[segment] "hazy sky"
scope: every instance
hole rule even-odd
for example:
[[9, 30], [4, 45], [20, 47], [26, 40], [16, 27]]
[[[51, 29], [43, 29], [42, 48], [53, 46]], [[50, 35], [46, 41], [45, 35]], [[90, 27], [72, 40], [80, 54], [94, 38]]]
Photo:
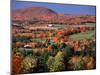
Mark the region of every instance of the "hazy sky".
[[80, 5], [66, 4], [60, 4], [50, 3], [36, 2], [32, 2], [18, 1], [12, 0], [12, 9], [16, 9], [20, 8], [31, 7], [35, 6], [36, 8], [36, 6], [41, 7], [46, 7], [60, 13], [69, 14], [84, 14], [95, 15], [96, 13], [96, 7], [94, 6], [84, 5]]

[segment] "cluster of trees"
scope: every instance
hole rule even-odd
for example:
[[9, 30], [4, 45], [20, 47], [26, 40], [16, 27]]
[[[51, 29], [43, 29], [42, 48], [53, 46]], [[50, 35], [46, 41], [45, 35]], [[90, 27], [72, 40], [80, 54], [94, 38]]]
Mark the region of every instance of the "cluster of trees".
[[74, 25], [72, 24], [76, 25], [88, 23], [95, 23], [96, 22], [95, 17], [96, 16], [71, 16], [73, 17], [64, 15], [62, 16], [54, 17], [53, 19], [45, 21], [41, 21], [37, 23], [48, 24], [53, 24], [51, 23], [56, 24], [65, 24]]
[[[17, 34], [19, 35], [15, 34], [12, 36], [12, 74], [34, 73], [47, 72], [55, 72], [62, 71], [77, 70], [94, 69], [95, 69], [96, 65], [96, 53], [95, 49], [96, 43], [94, 36], [93, 39], [92, 39], [74, 40], [70, 38], [70, 35], [82, 32], [86, 32], [91, 30], [95, 30], [95, 27], [65, 27], [67, 28], [62, 28], [58, 30], [54, 31], [44, 30], [29, 31], [23, 32], [20, 30], [16, 32], [20, 32]], [[38, 39], [39, 39], [39, 42], [35, 41]], [[24, 36], [23, 34], [24, 32]]]
[[[31, 49], [31, 50], [27, 48], [26, 48], [22, 50], [19, 48], [13, 48], [12, 57], [12, 72], [13, 74], [26, 73], [30, 73], [47, 72], [56, 72], [61, 71], [76, 70], [93, 69], [95, 68], [95, 57], [96, 57], [94, 48], [95, 46], [95, 41], [92, 41], [90, 45], [90, 41], [84, 41], [85, 45], [90, 47], [87, 47], [80, 51], [77, 48], [76, 51], [73, 47], [73, 46], [69, 45], [64, 42], [60, 42], [54, 43], [56, 42], [52, 43], [50, 40], [46, 40], [45, 43], [41, 43], [40, 46], [36, 46], [36, 47]], [[80, 45], [80, 42], [78, 41], [76, 41], [75, 44], [76, 45]], [[89, 44], [86, 43], [89, 42]], [[74, 48], [75, 47], [77, 46], [74, 46]], [[78, 46], [80, 47], [82, 46]]]
[[[32, 37], [33, 39], [38, 38], [42, 38], [55, 37], [55, 34], [57, 36], [61, 36], [59, 35], [64, 36], [65, 36], [77, 33], [84, 32], [91, 30], [94, 30], [96, 28], [94, 27], [90, 27], [83, 25], [85, 26], [77, 27], [69, 27], [71, 26], [60, 29], [56, 30], [48, 30], [44, 29], [43, 31], [43, 29], [33, 30], [26, 29], [20, 28], [21, 29], [17, 28], [14, 27], [12, 33], [13, 31], [13, 36], [18, 37], [16, 36], [20, 37], [18, 36], [25, 37]], [[41, 27], [42, 27], [42, 26], [41, 25]]]
[[63, 35], [61, 36], [66, 35], [64, 36], [73, 34], [77, 33], [84, 32], [92, 30], [95, 30], [95, 27], [89, 27], [84, 26], [80, 27], [67, 27], [63, 29], [60, 29], [57, 33], [57, 35]]
[[[42, 53], [37, 52], [33, 51], [35, 50], [33, 49], [30, 51], [26, 49], [27, 50], [21, 50], [18, 48], [13, 48], [12, 63], [13, 64], [12, 69], [13, 67], [12, 71], [13, 69], [12, 73], [24, 73], [39, 72], [50, 72], [61, 71], [65, 70], [65, 62], [64, 64], [65, 60], [63, 59], [67, 59], [66, 60], [68, 59], [66, 58], [70, 56], [72, 52], [70, 52], [71, 50], [71, 48], [64, 44], [62, 44], [61, 49], [64, 48], [63, 50], [59, 50], [60, 48], [59, 49], [59, 44], [49, 45], [48, 43], [47, 49], [46, 47]], [[70, 50], [65, 50], [68, 49]], [[52, 49], [54, 50], [51, 50]]]

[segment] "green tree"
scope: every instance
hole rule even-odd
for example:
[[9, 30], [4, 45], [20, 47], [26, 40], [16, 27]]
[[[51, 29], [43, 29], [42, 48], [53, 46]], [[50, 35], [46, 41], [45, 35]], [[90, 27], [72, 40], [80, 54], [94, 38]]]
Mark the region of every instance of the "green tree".
[[59, 51], [56, 55], [55, 57], [50, 56], [48, 59], [47, 64], [48, 68], [50, 72], [61, 71], [65, 69], [64, 60], [64, 56], [63, 52]]

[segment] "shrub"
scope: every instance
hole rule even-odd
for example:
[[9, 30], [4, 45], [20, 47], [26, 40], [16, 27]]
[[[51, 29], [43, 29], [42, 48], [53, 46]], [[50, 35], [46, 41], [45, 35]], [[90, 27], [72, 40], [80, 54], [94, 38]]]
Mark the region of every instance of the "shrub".
[[31, 56], [28, 56], [24, 58], [21, 64], [22, 70], [23, 73], [34, 72], [35, 70], [33, 69], [37, 67], [37, 59]]

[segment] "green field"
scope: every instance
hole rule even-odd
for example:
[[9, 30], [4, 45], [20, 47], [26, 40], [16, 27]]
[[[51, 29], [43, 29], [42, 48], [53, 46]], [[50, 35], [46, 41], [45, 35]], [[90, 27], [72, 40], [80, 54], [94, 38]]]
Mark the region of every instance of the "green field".
[[66, 24], [53, 24], [53, 27], [58, 28], [63, 28], [67, 26]]
[[83, 32], [71, 35], [70, 34], [70, 38], [77, 40], [87, 39], [91, 39], [94, 38], [95, 34], [95, 30], [93, 30], [91, 31]]

